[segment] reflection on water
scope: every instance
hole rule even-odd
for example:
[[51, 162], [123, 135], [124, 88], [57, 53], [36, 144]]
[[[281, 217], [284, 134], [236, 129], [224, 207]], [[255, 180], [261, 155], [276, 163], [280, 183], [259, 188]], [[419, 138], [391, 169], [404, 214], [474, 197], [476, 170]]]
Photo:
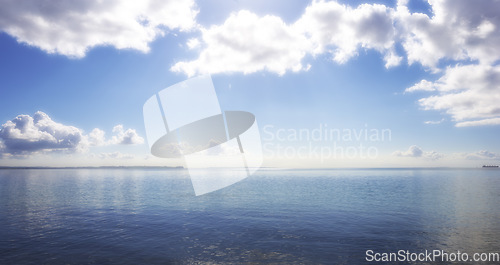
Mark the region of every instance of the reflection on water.
[[187, 171], [182, 170], [118, 169], [70, 169], [66, 170], [0, 170], [0, 263], [48, 263], [52, 264], [109, 263], [152, 264], [183, 263], [299, 263], [348, 264], [365, 262], [365, 250], [371, 249], [378, 252], [395, 252], [401, 249], [417, 252], [436, 249], [452, 252], [498, 252], [500, 240], [500, 191], [500, 171], [476, 169], [464, 170], [414, 170], [410, 169], [384, 170], [262, 170], [254, 176], [225, 189], [199, 197], [195, 197]]
[[496, 179], [492, 181], [491, 179], [478, 175], [469, 176], [463, 173], [461, 173], [454, 178], [450, 184], [449, 193], [449, 200], [453, 202], [450, 206], [447, 217], [449, 225], [451, 231], [441, 238], [442, 248], [458, 249], [472, 253], [480, 250], [483, 252], [498, 252], [499, 246], [498, 238], [500, 240], [499, 205], [500, 193], [498, 190], [500, 182]]

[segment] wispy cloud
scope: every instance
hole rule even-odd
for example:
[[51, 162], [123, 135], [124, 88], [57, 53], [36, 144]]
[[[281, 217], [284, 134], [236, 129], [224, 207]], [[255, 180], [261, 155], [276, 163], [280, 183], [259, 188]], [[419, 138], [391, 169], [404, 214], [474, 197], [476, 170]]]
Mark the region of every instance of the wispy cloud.
[[468, 121], [460, 122], [455, 125], [458, 127], [462, 127], [479, 126], [496, 125], [500, 125], [500, 118], [493, 118], [489, 119], [486, 119], [474, 121]]
[[424, 121], [424, 124], [433, 125], [441, 124], [441, 123], [445, 121], [444, 117], [443, 119], [436, 121]]
[[116, 151], [116, 152], [105, 153], [101, 153], [97, 156], [100, 158], [103, 159], [132, 159], [136, 158], [134, 155], [130, 154], [126, 154]]

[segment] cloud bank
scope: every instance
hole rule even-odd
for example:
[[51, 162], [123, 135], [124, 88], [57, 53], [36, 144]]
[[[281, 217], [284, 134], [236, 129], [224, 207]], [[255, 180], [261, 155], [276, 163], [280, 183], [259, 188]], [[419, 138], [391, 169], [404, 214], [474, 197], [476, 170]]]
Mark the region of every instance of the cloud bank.
[[431, 160], [433, 161], [448, 158], [455, 160], [467, 160], [484, 161], [485, 164], [488, 161], [492, 161], [492, 163], [500, 160], [500, 154], [484, 150], [468, 153], [461, 153], [445, 154], [434, 151], [423, 151], [420, 147], [416, 145], [412, 145], [405, 151], [394, 151], [391, 156], [402, 157]]
[[465, 158], [471, 160], [500, 160], [500, 154], [491, 152], [486, 150], [483, 150], [472, 153], [466, 154], [465, 153]]
[[97, 128], [93, 129], [89, 134], [84, 134], [83, 130], [76, 127], [62, 124], [54, 121], [44, 112], [38, 111], [33, 116], [27, 115], [19, 115], [13, 119], [3, 124], [0, 128], [0, 153], [4, 156], [15, 156], [19, 157], [28, 156], [33, 154], [59, 152], [71, 153], [86, 152], [90, 146], [100, 146], [118, 144], [127, 145], [144, 143], [144, 139], [133, 129], [124, 130], [122, 125], [117, 125], [113, 130], [114, 135], [110, 140], [106, 141], [104, 131]]
[[[409, 64], [418, 63], [435, 72], [440, 72], [439, 63], [444, 59], [458, 61], [478, 62], [482, 64], [490, 65], [500, 59], [500, 19], [497, 14], [500, 9], [500, 2], [485, 0], [474, 1], [460, 0], [428, 0], [434, 14], [430, 16], [420, 13], [411, 13], [406, 5], [408, 1], [400, 0], [394, 8], [378, 4], [364, 4], [354, 7], [333, 1], [320, 1], [312, 1], [298, 21], [287, 25], [281, 18], [274, 16], [266, 16], [260, 17], [248, 11], [240, 11], [231, 15], [223, 24], [201, 29], [202, 35], [199, 39], [191, 39], [188, 47], [202, 47], [197, 60], [179, 62], [170, 69], [190, 75], [202, 73], [238, 72], [249, 73], [265, 70], [282, 75], [287, 71], [306, 70], [310, 67], [302, 62], [307, 55], [315, 56], [326, 53], [331, 55], [332, 60], [338, 63], [344, 63], [358, 54], [360, 49], [374, 49], [382, 54], [387, 68], [399, 65], [405, 55]], [[395, 43], [401, 44], [405, 54], [400, 55], [395, 50]]]

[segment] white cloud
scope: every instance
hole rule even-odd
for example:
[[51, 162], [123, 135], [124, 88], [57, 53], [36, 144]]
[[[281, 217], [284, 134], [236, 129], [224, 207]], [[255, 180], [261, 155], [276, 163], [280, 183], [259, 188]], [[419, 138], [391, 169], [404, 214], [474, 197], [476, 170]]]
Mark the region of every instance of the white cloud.
[[[439, 93], [419, 100], [419, 104], [426, 110], [442, 110], [451, 115], [454, 120], [458, 122], [457, 127], [500, 124], [500, 92], [500, 66], [476, 65], [467, 65], [463, 66], [459, 65], [454, 67], [447, 68], [443, 76], [434, 82], [425, 82], [425, 87], [431, 88]], [[425, 80], [405, 91], [411, 92], [419, 89], [415, 87], [420, 86]]]
[[497, 14], [500, 9], [500, 2], [487, 0], [472, 1], [464, 0], [429, 0], [433, 13], [432, 17], [419, 13], [410, 13], [404, 1], [399, 2], [395, 18], [400, 28], [402, 42], [407, 54], [409, 63], [418, 62], [425, 66], [435, 68], [440, 60], [444, 58], [456, 60], [478, 60], [483, 63], [491, 64], [500, 58], [500, 18]]
[[187, 45], [189, 49], [195, 49], [199, 48], [201, 44], [199, 40], [200, 39], [195, 38], [192, 38], [187, 41]]
[[491, 152], [486, 150], [483, 150], [472, 153], [466, 154], [465, 157], [466, 159], [473, 160], [499, 160], [500, 158], [500, 154]]
[[106, 140], [105, 131], [97, 128], [93, 129], [86, 137], [90, 146], [96, 146], [117, 145], [115, 144], [123, 145], [127, 145], [140, 144], [144, 143], [144, 138], [138, 135], [135, 129], [130, 129], [124, 130], [123, 125], [117, 125], [113, 127], [112, 132], [115, 133], [109, 140]]
[[[200, 30], [201, 36], [187, 40], [186, 47], [199, 53], [194, 60], [177, 62], [170, 69], [175, 72], [181, 72], [191, 76], [195, 74], [268, 71], [281, 75], [287, 72], [307, 71], [311, 67], [304, 59], [328, 53], [336, 63], [345, 63], [364, 49], [372, 49], [381, 53], [387, 68], [399, 65], [403, 58], [395, 51], [396, 44], [401, 44], [409, 64], [418, 63], [437, 73], [444, 73], [437, 81], [421, 80], [404, 92], [426, 91], [433, 92], [431, 96], [420, 99], [419, 104], [426, 110], [439, 110], [449, 114], [459, 127], [499, 124], [500, 108], [496, 106], [500, 95], [500, 67], [497, 63], [500, 59], [500, 1], [482, 0], [428, 0], [433, 14], [411, 13], [407, 6], [408, 0], [399, 0], [395, 8], [377, 4], [364, 4], [354, 7], [333, 1], [314, 0], [294, 23], [285, 23], [280, 17], [272, 15], [259, 16], [249, 11], [243, 10], [231, 14], [222, 24], [205, 27], [198, 25], [195, 20], [197, 12], [194, 0], [182, 1], [173, 0], [117, 1], [80, 0], [69, 3], [61, 0], [48, 2], [32, 0], [25, 1], [3, 0], [0, 12], [0, 28], [20, 41], [40, 48], [50, 53], [57, 53], [75, 57], [83, 57], [88, 49], [102, 44], [121, 49], [131, 48], [145, 52], [149, 51], [149, 43], [169, 30]], [[92, 136], [90, 142], [94, 145], [103, 144]]]
[[414, 145], [413, 145], [409, 147], [407, 151], [397, 151], [393, 152], [393, 156], [403, 157], [422, 158], [428, 159], [431, 160], [436, 160], [440, 159], [444, 157], [445, 156], [435, 151], [425, 152], [418, 146]]
[[3, 124], [0, 130], [0, 138], [4, 144], [4, 153], [8, 153], [16, 155], [22, 155], [40, 152], [51, 151], [66, 151], [73, 152], [80, 151], [85, 148], [85, 140], [81, 130], [73, 126], [69, 126], [55, 122], [45, 113], [38, 111], [32, 117], [28, 115], [19, 115], [14, 119]]
[[197, 59], [190, 61], [182, 61], [175, 64], [170, 70], [185, 73], [189, 76], [204, 73], [237, 72], [250, 73], [264, 70], [276, 73], [281, 75], [289, 71], [295, 72], [309, 69], [310, 65], [302, 63], [306, 55], [316, 55], [328, 52], [333, 54], [333, 60], [339, 63], [343, 63], [356, 55], [359, 48], [375, 49], [385, 54], [386, 67], [391, 67], [399, 64], [402, 58], [394, 52], [394, 38], [395, 32], [392, 19], [392, 9], [382, 5], [370, 5], [366, 4], [353, 8], [334, 2], [314, 1], [306, 10], [302, 17], [292, 24], [287, 25], [280, 17], [268, 15], [260, 17], [255, 14], [245, 10], [232, 14], [223, 24], [201, 29], [202, 35], [201, 39], [190, 39], [187, 44], [190, 49], [197, 47], [203, 47]]
[[422, 149], [419, 147], [415, 145], [411, 145], [407, 151], [396, 151], [392, 154], [395, 156], [410, 157], [421, 157], [423, 153]]
[[[405, 90], [406, 93], [421, 91], [433, 92], [430, 96], [420, 99], [419, 104], [426, 110], [440, 110], [450, 115], [457, 127], [500, 124], [500, 107], [497, 107], [500, 97], [500, 66], [494, 64], [500, 59], [500, 2], [485, 0], [474, 1], [462, 0], [429, 0], [432, 15], [410, 12], [407, 6], [408, 1], [399, 0], [396, 8], [375, 4], [363, 4], [354, 8], [334, 1], [327, 2], [319, 0], [311, 3], [298, 20], [290, 24], [284, 23], [281, 18], [274, 16], [258, 16], [248, 11], [242, 11], [233, 14], [222, 24], [203, 29], [201, 38], [188, 40], [187, 46], [191, 49], [200, 49], [198, 58], [191, 61], [182, 61], [175, 64], [170, 70], [185, 73], [189, 76], [202, 73], [236, 72], [251, 73], [259, 71], [270, 71], [281, 75], [289, 71], [295, 72], [310, 69], [303, 60], [309, 55], [314, 56], [330, 53], [334, 62], [343, 63], [357, 55], [360, 49], [373, 49], [382, 53], [387, 68], [399, 65], [403, 58], [394, 50], [397, 43], [401, 43], [409, 64], [418, 63], [436, 73], [443, 72], [442, 76], [436, 81], [422, 80]], [[427, 124], [438, 124], [430, 120]]]
[[[418, 13], [411, 13], [406, 5], [406, 1], [399, 1], [396, 9], [378, 4], [361, 4], [355, 8], [333, 1], [318, 0], [311, 3], [300, 18], [294, 23], [287, 25], [279, 17], [273, 16], [260, 17], [248, 11], [241, 11], [230, 16], [223, 24], [202, 30], [202, 39], [198, 41], [190, 40], [187, 47], [199, 47], [199, 41], [204, 48], [196, 60], [176, 63], [171, 70], [192, 75], [197, 73], [238, 72], [249, 73], [265, 70], [281, 74], [287, 71], [297, 71], [307, 69], [301, 61], [308, 53], [313, 56], [331, 52], [334, 62], [344, 63], [358, 54], [359, 49], [375, 49], [383, 54], [387, 68], [399, 65], [403, 58], [395, 52], [395, 43], [400, 42], [403, 46], [409, 63], [419, 63], [437, 72], [439, 63], [441, 59], [462, 60], [477, 60], [483, 63], [490, 64], [500, 59], [500, 19], [493, 10], [500, 10], [500, 3], [486, 0], [478, 1], [452, 0], [429, 0], [434, 16]], [[412, 89], [432, 90], [425, 82]], [[279, 61], [279, 67], [272, 64]]]
[[[304, 36], [290, 25], [286, 25], [279, 17], [268, 15], [260, 17], [253, 13], [244, 10], [233, 14], [221, 25], [216, 25], [206, 29], [202, 29], [202, 43], [204, 48], [200, 53], [198, 58], [192, 61], [184, 62], [179, 62], [170, 69], [176, 72], [183, 72], [190, 76], [201, 73], [239, 72], [250, 73], [263, 70], [283, 74], [287, 71], [298, 71], [308, 68], [301, 63], [309, 44]], [[189, 40], [187, 44], [190, 48], [199, 46], [200, 40]]]
[[[441, 71], [438, 64], [441, 59], [448, 59], [455, 60], [454, 66], [447, 66], [442, 76], [436, 81], [432, 82], [423, 80], [411, 87], [407, 88], [404, 92], [427, 91], [436, 91], [433, 95], [420, 99], [419, 104], [426, 110], [439, 110], [444, 111], [452, 117], [458, 127], [489, 125], [500, 125], [500, 117], [500, 66], [495, 64], [500, 58], [500, 18], [497, 13], [500, 8], [500, 2], [484, 0], [477, 1], [455, 0], [429, 0], [434, 14], [431, 18], [423, 14], [411, 14], [401, 0], [396, 13], [402, 29], [402, 39], [408, 58], [409, 63], [418, 62], [436, 71]], [[455, 63], [459, 60], [470, 61], [468, 66]]]
[[90, 146], [101, 146], [117, 144], [140, 144], [144, 143], [144, 139], [133, 129], [124, 130], [122, 125], [118, 125], [113, 128], [114, 136], [109, 140], [105, 140], [105, 133], [102, 129], [95, 128], [88, 135], [84, 134], [82, 130], [76, 127], [62, 124], [54, 121], [44, 112], [38, 111], [32, 117], [29, 115], [19, 115], [13, 119], [3, 124], [0, 128], [0, 155], [5, 156], [21, 158], [36, 154], [41, 154], [55, 152], [75, 153], [76, 152], [87, 152]]
[[333, 60], [339, 63], [344, 63], [352, 57], [356, 55], [359, 48], [364, 48], [375, 49], [386, 54], [387, 67], [397, 65], [400, 61], [399, 56], [395, 55], [393, 48], [395, 32], [393, 25], [392, 14], [392, 9], [385, 6], [376, 4], [372, 5], [368, 4], [363, 4], [355, 8], [340, 4], [335, 1], [326, 2], [324, 1], [314, 1], [311, 5], [307, 7], [304, 15], [293, 25], [306, 35], [313, 46], [313, 50], [309, 51], [314, 55], [329, 52], [333, 54]]
[[476, 121], [470, 121], [460, 122], [455, 125], [458, 127], [464, 127], [477, 126], [496, 125], [500, 125], [500, 118], [493, 118], [489, 119], [485, 119]]
[[444, 155], [435, 151], [431, 151], [427, 152], [424, 152], [423, 157], [427, 159], [433, 160], [437, 160], [443, 158], [444, 156]]
[[428, 81], [424, 79], [425, 80], [422, 80], [411, 87], [406, 89], [405, 92], [405, 93], [409, 93], [417, 91], [435, 91], [436, 89], [433, 82]]
[[2, 140], [0, 138], [0, 158], [3, 158], [6, 153], [5, 148], [6, 150], [6, 148]]
[[116, 151], [117, 152], [105, 153], [101, 153], [99, 154], [99, 158], [104, 159], [134, 159], [135, 157], [134, 155], [130, 154], [126, 154]]
[[436, 121], [425, 121], [424, 124], [433, 125], [440, 124], [444, 121], [445, 121], [444, 117], [443, 119]]
[[39, 48], [49, 53], [56, 53], [72, 57], [82, 58], [89, 49], [96, 46], [112, 46], [118, 49], [134, 49], [144, 52], [149, 52], [149, 45], [156, 37], [164, 35], [167, 29], [188, 30], [196, 26], [195, 18], [198, 12], [193, 0], [181, 0], [109, 1], [90, 0], [66, 1], [61, 0], [51, 1], [27, 0], [28, 1], [2, 0], [0, 14], [0, 29], [13, 36], [19, 41]]
[[111, 144], [120, 144], [124, 145], [135, 144], [140, 144], [144, 143], [144, 138], [138, 135], [135, 129], [130, 129], [124, 130], [123, 125], [117, 125], [113, 128], [113, 132], [117, 134], [112, 137], [110, 141]]
[[88, 140], [90, 145], [93, 146], [101, 146], [106, 144], [105, 137], [105, 133], [103, 130], [96, 128], [94, 128], [88, 135]]
[[[418, 63], [439, 72], [438, 63], [443, 59], [476, 61], [490, 66], [500, 58], [500, 18], [497, 14], [500, 9], [500, 2], [488, 0], [429, 0], [433, 15], [411, 13], [407, 7], [407, 1], [399, 0], [396, 8], [378, 4], [364, 4], [354, 7], [333, 1], [314, 0], [305, 10], [303, 15], [293, 23], [287, 24], [279, 17], [270, 15], [260, 16], [244, 10], [231, 14], [223, 24], [205, 28], [195, 23], [197, 12], [194, 0], [182, 1], [178, 0], [116, 1], [81, 0], [68, 3], [62, 0], [49, 2], [32, 0], [24, 1], [4, 0], [0, 12], [0, 28], [20, 41], [40, 48], [50, 53], [58, 53], [75, 57], [83, 57], [89, 48], [100, 45], [107, 45], [122, 49], [129, 48], [147, 52], [149, 43], [169, 29], [187, 30], [200, 29], [202, 37], [189, 39], [186, 46], [190, 49], [201, 49], [197, 59], [190, 61], [180, 61], [170, 69], [192, 75], [199, 73], [239, 72], [250, 73], [263, 70], [283, 74], [288, 71], [308, 70], [310, 66], [302, 62], [306, 55], [315, 55], [331, 53], [334, 61], [342, 64], [358, 54], [359, 49], [374, 49], [382, 53], [387, 67], [399, 65], [403, 58], [395, 52], [395, 43], [403, 44], [409, 64]], [[429, 88], [422, 83], [420, 89]]]

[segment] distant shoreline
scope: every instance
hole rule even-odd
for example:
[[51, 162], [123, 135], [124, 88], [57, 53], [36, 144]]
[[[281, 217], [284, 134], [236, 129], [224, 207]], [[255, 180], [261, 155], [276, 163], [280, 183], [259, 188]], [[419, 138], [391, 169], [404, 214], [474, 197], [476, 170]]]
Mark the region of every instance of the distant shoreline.
[[167, 170], [176, 169], [184, 169], [184, 167], [182, 166], [173, 167], [163, 166], [109, 166], [95, 166], [73, 167], [53, 167], [47, 166], [49, 167], [34, 166], [18, 167], [0, 166], [0, 170], [5, 169], [162, 169], [160, 170], [169, 169]]
[[[0, 166], [0, 170], [9, 170], [34, 169], [41, 170], [46, 169], [50, 170], [59, 169], [146, 169], [163, 170], [167, 170], [186, 169], [182, 166], [171, 167], [167, 166], [92, 166], [70, 167], [34, 166], [26, 166], [22, 167], [16, 166]], [[498, 169], [496, 168], [484, 168], [479, 166], [477, 167], [383, 167], [377, 168], [369, 167], [365, 168], [361, 167], [344, 168], [338, 167], [340, 168], [291, 168], [269, 167], [262, 167], [259, 169], [284, 170], [298, 170], [296, 171], [305, 170], [431, 170], [464, 169]]]

